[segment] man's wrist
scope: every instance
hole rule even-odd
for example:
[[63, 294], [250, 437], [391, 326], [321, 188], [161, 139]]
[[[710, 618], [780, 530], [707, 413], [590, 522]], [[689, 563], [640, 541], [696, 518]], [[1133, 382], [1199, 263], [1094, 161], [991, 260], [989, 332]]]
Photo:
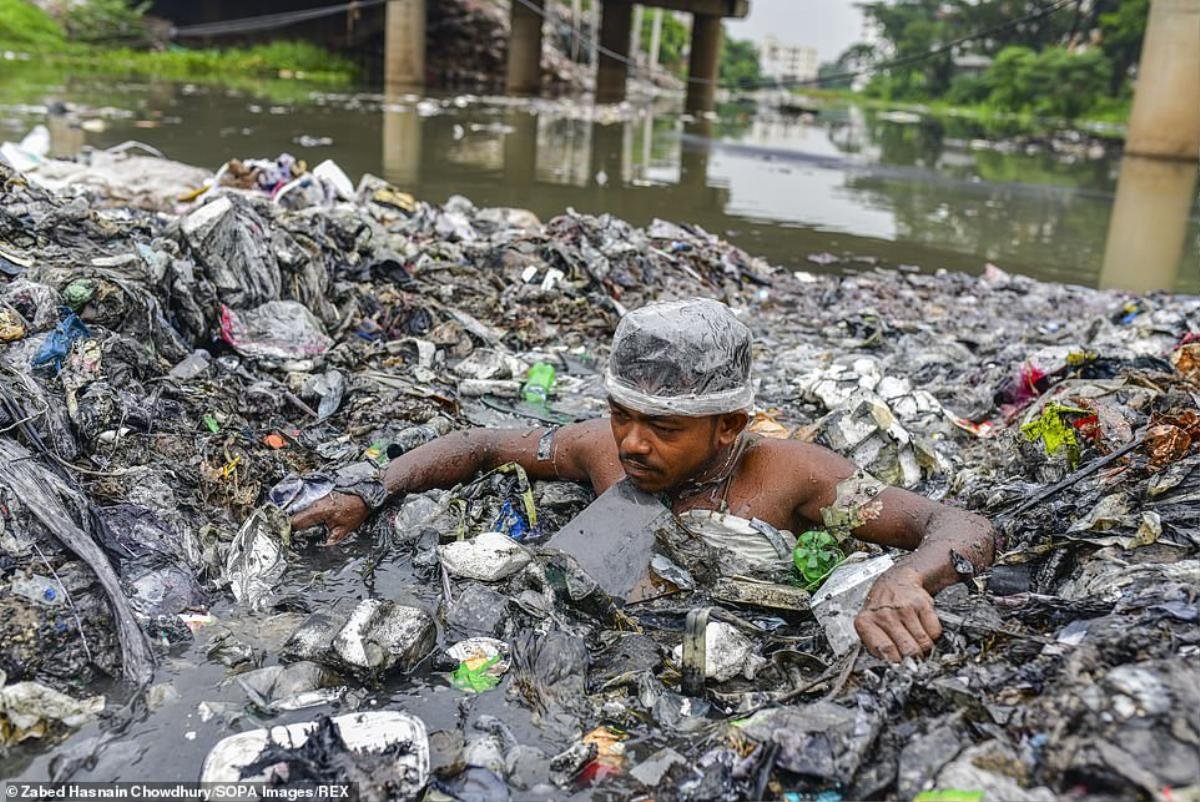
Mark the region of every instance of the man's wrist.
[[379, 509], [386, 503], [390, 495], [381, 480], [374, 466], [369, 463], [364, 462], [350, 465], [340, 470], [335, 479], [335, 488], [338, 492], [356, 496], [372, 511]]

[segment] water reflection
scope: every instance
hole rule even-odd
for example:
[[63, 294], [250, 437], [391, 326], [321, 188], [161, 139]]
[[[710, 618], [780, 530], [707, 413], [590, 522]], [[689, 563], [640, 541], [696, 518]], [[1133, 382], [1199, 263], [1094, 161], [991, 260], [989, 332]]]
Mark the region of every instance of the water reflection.
[[[215, 167], [230, 157], [292, 152], [312, 163], [332, 157], [351, 175], [378, 173], [419, 197], [436, 202], [459, 193], [482, 205], [524, 206], [546, 219], [570, 207], [586, 213], [611, 212], [642, 226], [659, 217], [697, 224], [779, 264], [793, 268], [824, 269], [807, 258], [816, 253], [873, 257], [883, 263], [979, 272], [989, 260], [1006, 269], [1054, 281], [1144, 287], [1152, 274], [1158, 287], [1177, 273], [1179, 289], [1200, 286], [1200, 213], [1186, 175], [1126, 166], [1118, 194], [1119, 159], [997, 146], [978, 126], [959, 120], [912, 120], [856, 107], [823, 110], [819, 116], [783, 116], [744, 106], [726, 106], [716, 121], [689, 122], [671, 108], [643, 109], [630, 120], [611, 122], [585, 108], [550, 105], [538, 112], [508, 104], [470, 101], [434, 109], [410, 95], [335, 97], [276, 105], [247, 95], [160, 83], [101, 86], [74, 81], [54, 97], [86, 105], [128, 109], [124, 116], [111, 117], [106, 130], [85, 132], [61, 117], [51, 123], [56, 153], [75, 153], [83, 143], [103, 147], [136, 137], [179, 160]], [[0, 110], [0, 137], [14, 138], [43, 117]], [[305, 148], [295, 142], [303, 134], [332, 137], [333, 147]], [[848, 259], [832, 268], [863, 266]], [[0, 86], [0, 103], [13, 102]]]

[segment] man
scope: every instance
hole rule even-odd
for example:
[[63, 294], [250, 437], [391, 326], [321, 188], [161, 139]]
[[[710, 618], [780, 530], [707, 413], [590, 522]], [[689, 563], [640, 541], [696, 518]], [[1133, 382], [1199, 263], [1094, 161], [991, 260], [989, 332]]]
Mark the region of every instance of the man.
[[950, 551], [957, 552], [981, 571], [994, 560], [994, 531], [986, 519], [897, 488], [885, 487], [859, 472], [850, 461], [816, 444], [756, 437], [746, 431], [753, 399], [750, 332], [726, 306], [713, 300], [655, 303], [627, 314], [616, 331], [605, 381], [611, 417], [548, 430], [471, 430], [450, 434], [395, 459], [384, 470], [374, 492], [334, 493], [293, 517], [296, 528], [325, 524], [334, 543], [345, 537], [390, 495], [455, 485], [508, 462], [518, 462], [532, 478], [589, 482], [598, 494], [625, 478], [642, 491], [659, 494], [684, 523], [698, 519], [755, 518], [780, 530], [803, 531], [822, 521], [847, 521], [855, 537], [875, 544], [913, 550], [875, 581], [855, 625], [866, 649], [876, 656], [893, 661], [928, 653], [942, 631], [931, 596], [959, 580]]

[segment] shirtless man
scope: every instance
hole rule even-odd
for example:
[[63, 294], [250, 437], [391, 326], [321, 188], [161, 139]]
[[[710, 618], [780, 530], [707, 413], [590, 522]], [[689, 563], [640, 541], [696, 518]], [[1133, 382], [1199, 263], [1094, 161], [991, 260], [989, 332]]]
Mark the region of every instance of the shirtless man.
[[555, 429], [475, 429], [449, 434], [393, 460], [380, 475], [381, 488], [357, 495], [335, 492], [293, 516], [296, 528], [325, 524], [334, 543], [349, 535], [389, 496], [453, 486], [506, 463], [518, 462], [532, 479], [587, 481], [598, 494], [625, 478], [642, 491], [658, 494], [678, 516], [696, 510], [714, 510], [764, 521], [781, 530], [804, 531], [822, 523], [823, 511], [836, 508], [852, 481], [867, 489], [869, 514], [861, 515], [852, 534], [860, 540], [912, 551], [876, 580], [854, 625], [869, 653], [893, 661], [929, 653], [942, 631], [933, 603], [933, 595], [959, 580], [950, 553], [952, 549], [983, 571], [994, 559], [994, 530], [986, 519], [897, 488], [871, 485], [848, 459], [815, 444], [757, 437], [746, 431], [753, 399], [750, 332], [723, 303], [700, 299], [652, 304], [629, 313], [617, 328], [605, 382], [611, 416]]

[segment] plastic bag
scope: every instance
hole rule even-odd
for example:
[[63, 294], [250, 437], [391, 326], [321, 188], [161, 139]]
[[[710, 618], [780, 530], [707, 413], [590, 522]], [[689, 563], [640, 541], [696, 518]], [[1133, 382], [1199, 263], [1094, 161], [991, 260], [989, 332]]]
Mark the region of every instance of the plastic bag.
[[619, 404], [648, 415], [682, 415], [699, 417], [744, 410], [753, 405], [754, 393], [750, 375], [751, 355], [751, 334], [726, 305], [712, 299], [696, 299], [651, 304], [628, 313], [621, 321], [614, 336], [609, 367], [605, 377], [605, 387], [611, 398]]

